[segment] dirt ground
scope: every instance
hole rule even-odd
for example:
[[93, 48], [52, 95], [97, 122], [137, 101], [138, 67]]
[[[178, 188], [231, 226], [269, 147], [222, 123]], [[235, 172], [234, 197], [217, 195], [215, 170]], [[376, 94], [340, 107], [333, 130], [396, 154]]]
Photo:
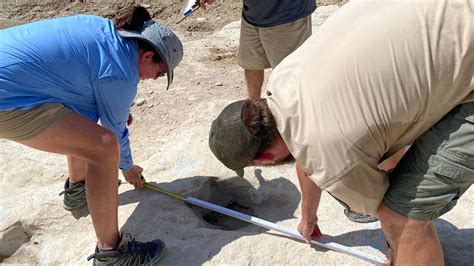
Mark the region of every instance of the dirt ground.
[[[47, 18], [70, 15], [81, 13], [98, 15], [107, 17], [112, 19], [128, 6], [132, 5], [137, 2], [146, 7], [150, 12], [153, 18], [163, 22], [168, 25], [174, 30], [184, 34], [198, 38], [222, 28], [230, 22], [235, 21], [240, 19], [242, 4], [242, 0], [217, 0], [211, 5], [207, 11], [198, 11], [191, 16], [203, 18], [197, 22], [187, 18], [177, 25], [176, 22], [182, 17], [181, 13], [188, 1], [173, 1], [169, 0], [153, 1], [113, 1], [109, 0], [103, 1], [67, 1], [61, 0], [57, 1], [45, 0], [34, 1], [18, 0], [14, 1], [10, 0], [5, 0], [0, 3], [0, 28], [38, 20]], [[342, 4], [347, 0], [317, 0], [318, 7], [330, 4]]]
[[[70, 1], [22, 1], [10, 1], [6, 0], [0, 4], [1, 9], [0, 14], [0, 27], [5, 27], [52, 17], [65, 16], [81, 13], [99, 15], [113, 19], [129, 6], [134, 4], [134, 1], [86, 1], [82, 2]], [[190, 37], [197, 33], [209, 33], [220, 28], [228, 23], [239, 19], [242, 2], [235, 0], [227, 1], [224, 5], [222, 1], [215, 2], [206, 12], [199, 12], [193, 16], [200, 16], [205, 19], [200, 23], [196, 24], [187, 19], [179, 24], [175, 23], [182, 17], [181, 12], [188, 2], [164, 0], [165, 1], [141, 1], [140, 3], [147, 8], [154, 19], [164, 22], [175, 30], [181, 32], [187, 32]]]
[[[253, 167], [246, 169], [245, 178], [239, 178], [216, 160], [209, 150], [207, 142], [210, 123], [227, 103], [247, 97], [242, 71], [236, 62], [242, 1], [238, 0], [217, 1], [206, 11], [200, 10], [179, 24], [180, 12], [187, 2], [157, 1], [141, 1], [151, 12], [154, 18], [162, 21], [174, 29], [184, 44], [184, 58], [175, 71], [174, 81], [169, 90], [165, 90], [165, 79], [141, 82], [133, 110], [134, 121], [130, 128], [130, 138], [135, 163], [144, 168], [144, 176], [151, 182], [171, 191], [205, 200], [250, 214], [288, 228], [296, 229], [300, 215], [298, 182], [293, 165], [263, 168]], [[311, 246], [253, 225], [241, 224], [218, 215], [190, 207], [162, 194], [146, 190], [136, 190], [126, 184], [120, 186], [119, 221], [122, 231], [132, 233], [140, 242], [158, 238], [165, 240], [167, 251], [161, 262], [165, 265], [367, 265], [367, 263], [354, 257]], [[62, 156], [36, 151], [8, 141], [0, 140], [0, 264], [55, 265], [64, 264], [89, 265], [85, 258], [93, 252], [96, 240], [87, 208], [72, 213], [62, 210], [60, 193], [67, 175], [66, 159]], [[112, 18], [131, 2], [117, 1], [18, 1], [5, 0], [0, 3], [0, 28], [45, 18], [82, 13], [98, 14]], [[383, 258], [386, 251], [386, 245], [378, 223], [359, 225], [346, 220], [340, 205], [324, 193], [320, 206], [320, 227], [329, 240]], [[448, 265], [474, 265], [474, 209], [474, 191], [467, 192], [456, 208], [436, 222]], [[314, 31], [339, 8], [342, 1], [324, 0], [312, 17]]]

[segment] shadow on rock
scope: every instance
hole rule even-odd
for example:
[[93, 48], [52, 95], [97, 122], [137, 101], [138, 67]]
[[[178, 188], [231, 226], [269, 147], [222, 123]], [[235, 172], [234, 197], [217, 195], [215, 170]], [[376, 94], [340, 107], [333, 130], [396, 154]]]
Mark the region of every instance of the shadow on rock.
[[442, 219], [435, 220], [435, 225], [439, 235], [441, 242], [444, 254], [445, 260], [445, 265], [474, 265], [474, 228], [464, 229], [459, 229], [454, 225], [447, 221]]
[[[157, 192], [146, 189], [126, 191], [120, 195], [120, 206], [138, 203], [133, 212], [122, 227], [121, 231], [130, 232], [138, 241], [148, 241], [159, 238], [165, 241], [167, 248], [167, 254], [161, 263], [179, 265], [200, 265], [210, 260], [228, 244], [243, 236], [256, 235], [268, 231], [267, 229], [223, 215], [195, 206], [191, 207], [181, 201]], [[273, 223], [293, 218], [293, 214], [297, 208], [300, 201], [300, 194], [296, 186], [288, 180], [282, 177], [266, 181], [258, 168], [255, 174], [259, 184], [254, 186], [244, 178], [236, 177], [225, 179], [219, 179], [215, 177], [195, 176], [176, 180], [169, 183], [150, 183], [183, 196], [196, 198], [245, 213]]]
[[86, 205], [82, 207], [71, 211], [71, 213], [76, 220], [78, 220], [82, 218], [85, 218], [90, 215], [87, 205]]

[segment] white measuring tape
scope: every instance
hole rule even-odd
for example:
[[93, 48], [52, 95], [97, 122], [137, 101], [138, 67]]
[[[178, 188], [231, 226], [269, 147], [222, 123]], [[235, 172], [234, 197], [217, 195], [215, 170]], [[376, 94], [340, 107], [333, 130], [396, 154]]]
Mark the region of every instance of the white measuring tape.
[[[217, 205], [204, 201], [191, 197], [187, 197], [185, 202], [207, 209], [230, 216], [237, 219], [244, 221], [269, 229], [277, 231], [301, 240], [305, 241], [305, 239], [298, 231], [293, 229], [289, 229], [271, 222], [252, 216], [242, 213]], [[311, 243], [321, 246], [328, 249], [336, 251], [356, 257], [376, 265], [384, 265], [385, 259], [380, 258], [343, 245], [328, 241], [321, 241], [311, 240]]]

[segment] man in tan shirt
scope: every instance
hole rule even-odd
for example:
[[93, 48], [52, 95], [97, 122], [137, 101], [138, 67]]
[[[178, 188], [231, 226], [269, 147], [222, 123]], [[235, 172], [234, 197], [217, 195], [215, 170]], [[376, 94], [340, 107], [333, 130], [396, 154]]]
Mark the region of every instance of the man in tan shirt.
[[[235, 102], [226, 107], [213, 123], [210, 134], [209, 145], [216, 157], [228, 167], [242, 174], [242, 169], [249, 164], [277, 164], [290, 155], [296, 159], [302, 195], [302, 217], [298, 229], [308, 240], [314, 231], [319, 232], [316, 214], [322, 189], [326, 191], [353, 212], [379, 217], [385, 235], [393, 250], [395, 263], [437, 265], [443, 263], [443, 255], [433, 220], [451, 209], [474, 181], [474, 21], [473, 1], [351, 1], [328, 19], [318, 32], [287, 58], [274, 70], [269, 82], [267, 99]], [[413, 145], [398, 165], [378, 167], [380, 163], [408, 145]]]

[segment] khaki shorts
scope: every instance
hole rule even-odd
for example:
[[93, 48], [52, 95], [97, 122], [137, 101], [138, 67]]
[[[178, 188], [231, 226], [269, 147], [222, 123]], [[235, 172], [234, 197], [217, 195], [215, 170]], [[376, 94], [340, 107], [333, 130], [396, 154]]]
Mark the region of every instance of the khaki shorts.
[[22, 110], [0, 111], [0, 138], [16, 141], [19, 141], [29, 139], [35, 136], [62, 119], [72, 111], [59, 103], [46, 103], [30, 109]]
[[390, 185], [384, 197], [384, 203], [392, 210], [404, 216], [418, 220], [432, 220], [451, 210], [465, 191], [469, 188], [474, 181], [474, 103], [467, 103], [459, 106], [446, 115], [443, 119], [417, 139], [414, 144], [400, 162], [390, 177]]
[[241, 28], [238, 55], [238, 63], [242, 68], [250, 70], [259, 70], [276, 67], [284, 58], [298, 48], [312, 33], [311, 16], [310, 15], [295, 21], [284, 24], [271, 27], [257, 27], [247, 23], [243, 18], [241, 21]]

